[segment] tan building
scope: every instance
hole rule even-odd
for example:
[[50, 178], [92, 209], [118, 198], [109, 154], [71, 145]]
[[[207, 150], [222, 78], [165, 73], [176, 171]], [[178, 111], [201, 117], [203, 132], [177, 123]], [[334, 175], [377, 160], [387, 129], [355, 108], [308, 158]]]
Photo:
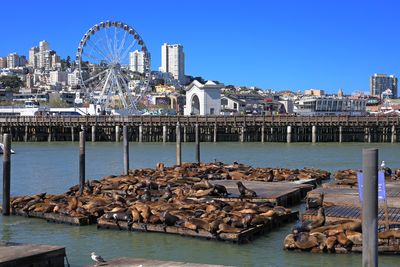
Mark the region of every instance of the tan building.
[[305, 95], [312, 96], [321, 96], [325, 95], [325, 94], [324, 90], [310, 89], [309, 90], [305, 90]]
[[155, 89], [156, 93], [169, 93], [176, 92], [176, 90], [174, 86], [161, 85], [157, 85], [156, 87], [155, 85]]
[[0, 57], [0, 68], [7, 68], [7, 57]]

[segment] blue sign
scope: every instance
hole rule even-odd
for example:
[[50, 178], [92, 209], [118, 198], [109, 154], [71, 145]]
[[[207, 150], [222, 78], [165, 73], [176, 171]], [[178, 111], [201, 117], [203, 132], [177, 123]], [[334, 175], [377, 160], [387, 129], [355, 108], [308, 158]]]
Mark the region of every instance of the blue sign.
[[[382, 201], [386, 200], [386, 193], [385, 178], [384, 173], [383, 171], [379, 171], [378, 174], [378, 201]], [[363, 199], [363, 173], [359, 172], [360, 173], [357, 173], [358, 187], [359, 199], [361, 203]]]

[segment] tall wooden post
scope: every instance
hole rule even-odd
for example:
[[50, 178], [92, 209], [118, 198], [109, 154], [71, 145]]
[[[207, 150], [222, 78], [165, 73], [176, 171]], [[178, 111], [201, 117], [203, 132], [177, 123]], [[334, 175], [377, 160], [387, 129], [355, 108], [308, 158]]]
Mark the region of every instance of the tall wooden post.
[[9, 134], [4, 134], [3, 139], [4, 148], [3, 155], [3, 197], [2, 210], [2, 214], [6, 216], [10, 215], [10, 200], [11, 170], [11, 135]]
[[196, 155], [196, 159], [195, 159], [197, 163], [200, 163], [200, 131], [198, 123], [196, 123], [195, 126], [195, 142], [196, 150], [195, 148], [196, 152], [195, 150]]
[[182, 156], [181, 143], [181, 139], [180, 124], [181, 123], [177, 122], [176, 129], [176, 165], [180, 166], [182, 162]]
[[80, 138], [79, 160], [79, 191], [80, 195], [82, 195], [85, 182], [85, 142], [86, 136], [85, 129], [82, 129], [79, 134]]
[[123, 157], [124, 163], [124, 174], [127, 175], [129, 174], [129, 149], [128, 132], [128, 128], [125, 124], [123, 127], [123, 151], [124, 159]]
[[117, 125], [115, 127], [115, 142], [119, 142], [120, 140], [120, 127], [121, 126]]
[[92, 125], [91, 130], [91, 141], [94, 142], [96, 141], [96, 126], [94, 125]]
[[291, 143], [291, 136], [292, 132], [292, 128], [289, 124], [289, 126], [287, 126], [287, 143]]
[[163, 142], [166, 143], [167, 141], [167, 125], [163, 125]]

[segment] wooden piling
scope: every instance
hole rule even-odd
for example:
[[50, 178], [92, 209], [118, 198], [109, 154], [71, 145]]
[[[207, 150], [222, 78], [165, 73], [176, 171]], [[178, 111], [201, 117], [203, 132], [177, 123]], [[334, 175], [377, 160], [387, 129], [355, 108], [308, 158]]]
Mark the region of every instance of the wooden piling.
[[265, 139], [265, 127], [263, 124], [261, 127], [261, 142], [264, 143]]
[[75, 140], [74, 132], [74, 128], [75, 127], [71, 126], [71, 141], [74, 142]]
[[312, 143], [316, 143], [317, 141], [317, 129], [315, 125], [313, 125], [312, 128]]
[[26, 124], [24, 134], [24, 142], [28, 142], [28, 127]]
[[396, 143], [396, 128], [394, 124], [391, 129], [391, 143]]
[[196, 152], [196, 157], [195, 162], [200, 163], [200, 132], [199, 125], [197, 122], [195, 125], [195, 138], [196, 150], [195, 154]]
[[85, 181], [85, 140], [86, 138], [85, 129], [81, 129], [83, 130], [79, 133], [80, 138], [80, 142], [79, 159], [79, 191], [81, 195], [83, 192], [84, 185]]
[[10, 182], [11, 174], [11, 135], [9, 134], [4, 134], [3, 139], [4, 148], [3, 155], [3, 194], [2, 213], [5, 217], [6, 216], [10, 215], [10, 188], [11, 180]]
[[142, 142], [143, 140], [143, 125], [139, 125], [139, 142]]
[[342, 132], [342, 126], [339, 126], [339, 143], [342, 143], [343, 139]]
[[124, 125], [123, 128], [123, 151], [124, 169], [124, 175], [128, 175], [129, 173], [129, 149], [128, 132], [128, 126]]
[[181, 140], [180, 123], [178, 122], [176, 126], [176, 165], [180, 166], [182, 162], [182, 159]]
[[167, 125], [163, 125], [162, 127], [163, 131], [163, 138], [162, 139], [165, 144], [167, 141]]
[[289, 124], [289, 126], [287, 126], [287, 143], [291, 143], [291, 138], [292, 128]]
[[120, 127], [121, 126], [117, 125], [115, 127], [115, 142], [119, 142], [120, 140]]
[[217, 132], [218, 132], [217, 128], [218, 130], [217, 125], [215, 122], [214, 127], [213, 136], [214, 134], [213, 138], [213, 142], [216, 143], [217, 141]]
[[96, 141], [96, 126], [94, 125], [92, 125], [91, 130], [91, 141], [94, 142]]

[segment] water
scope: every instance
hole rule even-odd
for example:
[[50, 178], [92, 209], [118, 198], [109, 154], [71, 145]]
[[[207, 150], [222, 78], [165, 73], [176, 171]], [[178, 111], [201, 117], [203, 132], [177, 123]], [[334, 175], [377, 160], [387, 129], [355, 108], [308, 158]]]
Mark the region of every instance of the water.
[[[282, 250], [282, 241], [291, 228], [290, 224], [261, 237], [249, 244], [239, 245], [164, 234], [101, 230], [97, 230], [95, 226], [76, 227], [58, 224], [50, 224], [42, 220], [12, 216], [8, 217], [0, 216], [1, 241], [58, 245], [66, 247], [70, 266], [84, 266], [90, 263], [90, 252], [94, 251], [106, 258], [126, 256], [192, 262], [241, 266], [361, 266], [361, 256], [356, 254], [344, 255], [291, 252]], [[228, 163], [237, 161], [259, 167], [283, 167], [292, 168], [315, 167], [332, 171], [349, 168], [362, 169], [362, 148], [379, 147], [380, 160], [385, 160], [387, 166], [394, 168], [400, 167], [400, 144], [328, 143], [319, 144], [299, 143], [286, 144], [278, 143], [201, 143], [202, 160], [208, 162], [215, 159]], [[17, 152], [12, 157], [12, 172], [11, 195], [35, 194], [41, 192], [62, 193], [78, 182], [78, 164], [79, 150], [78, 143], [13, 143], [13, 149]], [[109, 174], [120, 174], [123, 168], [122, 161], [122, 143], [86, 143], [86, 176], [90, 179], [98, 179]], [[154, 167], [160, 161], [169, 166], [175, 163], [175, 145], [159, 143], [130, 143], [130, 168]], [[194, 161], [194, 143], [183, 144], [183, 161]], [[379, 266], [396, 266], [397, 256], [379, 256]], [[0, 163], [0, 174], [3, 167]]]

